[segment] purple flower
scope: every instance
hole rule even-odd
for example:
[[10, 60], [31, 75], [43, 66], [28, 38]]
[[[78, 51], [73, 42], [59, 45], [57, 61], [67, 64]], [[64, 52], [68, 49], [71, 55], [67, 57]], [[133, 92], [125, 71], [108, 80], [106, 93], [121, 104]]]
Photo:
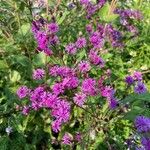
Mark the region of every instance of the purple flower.
[[134, 91], [134, 92], [138, 94], [142, 94], [147, 92], [147, 89], [144, 83], [139, 81], [137, 84], [136, 86], [135, 84]]
[[45, 48], [44, 51], [44, 53], [48, 56], [52, 55], [53, 53], [51, 49], [47, 48]]
[[103, 39], [100, 34], [99, 32], [95, 32], [90, 36], [89, 40], [94, 47], [97, 48], [101, 48], [103, 45]]
[[24, 115], [28, 115], [30, 110], [29, 106], [23, 106], [22, 113]]
[[146, 132], [150, 131], [150, 118], [143, 116], [140, 116], [136, 117], [135, 122], [134, 121], [135, 124], [136, 129], [137, 127], [138, 132]]
[[98, 7], [101, 8], [106, 2], [106, 0], [98, 0]]
[[42, 50], [46, 48], [47, 48], [47, 44], [48, 40], [47, 39], [47, 34], [46, 36], [45, 32], [39, 31], [36, 36], [36, 38], [38, 45], [38, 49]]
[[59, 40], [57, 35], [54, 35], [49, 37], [49, 42], [51, 45], [55, 45], [59, 43]]
[[127, 25], [126, 28], [127, 28], [129, 32], [133, 33], [133, 35], [137, 35], [138, 34], [138, 30], [137, 27], [136, 27], [133, 25]]
[[104, 86], [106, 87], [103, 87], [99, 90], [101, 90], [101, 94], [103, 97], [110, 98], [114, 97], [115, 92], [113, 88], [109, 86]]
[[56, 66], [51, 67], [49, 70], [49, 75], [54, 76], [52, 77], [57, 77], [58, 76], [58, 72], [59, 66], [56, 65]]
[[142, 79], [142, 73], [137, 71], [135, 71], [133, 75], [133, 78], [138, 81], [141, 81]]
[[86, 45], [86, 39], [82, 37], [79, 37], [76, 42], [77, 43], [75, 43], [77, 48], [84, 48]]
[[66, 132], [62, 139], [62, 143], [66, 145], [71, 145], [73, 138], [71, 134], [67, 133]]
[[70, 103], [64, 100], [59, 100], [57, 104], [52, 110], [52, 116], [61, 121], [61, 123], [64, 123], [68, 121], [70, 117], [70, 110], [71, 108]]
[[93, 3], [89, 2], [86, 6], [85, 8], [87, 13], [87, 19], [90, 19], [93, 14], [99, 9], [98, 6], [99, 5], [94, 5]]
[[74, 69], [72, 69], [66, 66], [62, 66], [58, 68], [57, 72], [59, 76], [64, 77], [71, 77], [75, 75], [75, 73]]
[[38, 80], [42, 79], [43, 78], [45, 74], [45, 70], [41, 69], [37, 69], [33, 71], [33, 76], [32, 74], [33, 78], [33, 79]]
[[143, 137], [141, 141], [142, 145], [144, 146], [145, 150], [150, 150], [150, 138], [147, 138]]
[[74, 43], [71, 43], [67, 45], [66, 48], [65, 48], [69, 55], [70, 54], [74, 54], [72, 55], [76, 54], [77, 50], [77, 49]]
[[97, 93], [96, 85], [96, 81], [94, 79], [90, 78], [83, 80], [81, 88], [83, 93], [84, 93], [91, 96], [95, 96]]
[[17, 90], [17, 94], [20, 99], [22, 99], [26, 97], [29, 93], [29, 89], [25, 86], [23, 86], [19, 87], [19, 89]]
[[63, 87], [62, 83], [55, 83], [52, 88], [53, 93], [56, 95], [63, 94], [64, 92], [64, 85]]
[[56, 120], [52, 122], [52, 130], [57, 133], [58, 132], [61, 130], [61, 121], [60, 120]]
[[60, 67], [56, 65], [56, 66], [51, 67], [49, 70], [49, 74], [52, 76], [57, 77], [57, 76], [64, 77], [71, 77], [75, 75], [75, 73], [74, 69], [70, 68], [66, 66], [60, 66]]
[[138, 20], [142, 19], [142, 15], [140, 11], [127, 9], [125, 10], [120, 9], [116, 9], [115, 12], [116, 13], [120, 15], [122, 19], [123, 18], [130, 19], [134, 19]]
[[117, 99], [113, 97], [109, 98], [108, 97], [108, 101], [110, 109], [115, 109], [117, 107], [118, 103]]
[[88, 57], [89, 57], [91, 63], [95, 65], [100, 65], [101, 68], [104, 67], [105, 62], [104, 61], [101, 57], [99, 57], [97, 53], [98, 53], [98, 52], [92, 49], [91, 49]]
[[48, 23], [48, 28], [50, 33], [57, 33], [59, 29], [58, 25], [55, 23], [50, 23], [49, 25]]
[[55, 108], [55, 107], [59, 101], [59, 99], [56, 95], [49, 93], [47, 93], [46, 98], [42, 97], [44, 98], [43, 102], [44, 101], [46, 107], [51, 108], [51, 109], [54, 108]]
[[79, 70], [81, 73], [85, 73], [89, 71], [91, 68], [90, 64], [86, 61], [81, 61], [78, 66]]
[[43, 99], [44, 100], [43, 96], [44, 98], [46, 96], [46, 92], [45, 92], [43, 87], [40, 86], [34, 89], [34, 90], [30, 92], [30, 100], [32, 104], [32, 106], [31, 104], [32, 109], [37, 110], [41, 107], [43, 107], [44, 103]]
[[82, 139], [82, 137], [80, 133], [78, 131], [75, 136], [75, 140], [78, 142], [80, 142]]
[[73, 98], [74, 103], [81, 107], [82, 107], [86, 100], [86, 95], [82, 93], [76, 93], [74, 97]]
[[129, 85], [132, 85], [134, 82], [134, 80], [132, 76], [128, 76], [125, 78], [125, 82]]
[[65, 88], [72, 89], [77, 88], [77, 87], [79, 84], [79, 79], [76, 77], [66, 77], [68, 78], [64, 78], [62, 83]]
[[86, 27], [86, 31], [89, 33], [91, 33], [93, 31], [92, 24], [88, 24]]
[[80, 0], [81, 5], [86, 5], [91, 1], [88, 0]]
[[107, 30], [107, 34], [109, 38], [110, 42], [113, 47], [122, 47], [123, 45], [121, 41], [122, 39], [122, 34], [111, 25], [107, 25], [106, 32]]

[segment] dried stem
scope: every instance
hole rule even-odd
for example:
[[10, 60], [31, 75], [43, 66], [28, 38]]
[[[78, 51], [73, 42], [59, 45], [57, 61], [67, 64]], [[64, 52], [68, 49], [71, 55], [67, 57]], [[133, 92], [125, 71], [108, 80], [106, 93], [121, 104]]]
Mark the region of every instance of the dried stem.
[[61, 2], [61, 0], [58, 0], [56, 7], [54, 9], [54, 13], [53, 14], [55, 15]]

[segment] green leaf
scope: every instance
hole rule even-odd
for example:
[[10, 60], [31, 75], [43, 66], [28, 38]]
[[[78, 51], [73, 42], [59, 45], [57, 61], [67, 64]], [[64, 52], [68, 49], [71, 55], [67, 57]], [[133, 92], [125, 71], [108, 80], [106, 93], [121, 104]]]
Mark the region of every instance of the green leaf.
[[70, 12], [66, 10], [65, 12], [64, 10], [63, 16], [59, 18], [57, 18], [57, 21], [58, 25], [62, 24], [65, 19]]
[[9, 138], [7, 137], [1, 137], [0, 140], [0, 149], [3, 150], [8, 150], [9, 144]]
[[31, 27], [29, 23], [25, 23], [27, 24], [23, 24], [19, 30], [18, 33], [21, 34], [25, 35], [25, 34], [29, 33], [29, 31]]
[[132, 110], [125, 114], [124, 119], [129, 119], [127, 120], [135, 121], [133, 120], [137, 117], [136, 116], [143, 114], [144, 114], [144, 109], [139, 107], [134, 107]]
[[10, 77], [10, 81], [14, 83], [15, 82], [19, 81], [21, 78], [20, 74], [19, 73], [19, 72], [14, 70], [14, 71], [11, 72], [9, 76]]
[[14, 57], [15, 61], [25, 67], [26, 66], [32, 65], [31, 64], [28, 57], [21, 55], [15, 55]]
[[119, 16], [118, 14], [110, 13], [111, 7], [109, 3], [108, 2], [100, 9], [99, 14], [99, 15], [101, 19], [102, 20], [109, 23], [110, 22], [111, 22], [117, 19]]
[[7, 63], [3, 60], [0, 60], [0, 69], [7, 69], [8, 67]]
[[137, 100], [140, 101], [145, 101], [150, 102], [150, 93], [146, 93], [142, 94], [132, 94], [126, 97], [123, 101], [124, 103], [129, 102], [131, 103]]
[[45, 54], [41, 52], [42, 53], [40, 53], [36, 55], [35, 56], [33, 59], [33, 64], [36, 66], [41, 66], [45, 65], [46, 61], [46, 54]]

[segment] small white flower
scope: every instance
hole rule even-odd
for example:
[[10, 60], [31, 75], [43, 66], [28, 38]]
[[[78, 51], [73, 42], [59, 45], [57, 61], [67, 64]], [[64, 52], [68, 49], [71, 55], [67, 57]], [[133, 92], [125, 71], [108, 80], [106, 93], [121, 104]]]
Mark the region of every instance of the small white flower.
[[12, 131], [12, 127], [8, 126], [5, 130], [8, 136]]
[[93, 141], [95, 138], [95, 133], [96, 135], [95, 130], [91, 130], [90, 132], [90, 136]]

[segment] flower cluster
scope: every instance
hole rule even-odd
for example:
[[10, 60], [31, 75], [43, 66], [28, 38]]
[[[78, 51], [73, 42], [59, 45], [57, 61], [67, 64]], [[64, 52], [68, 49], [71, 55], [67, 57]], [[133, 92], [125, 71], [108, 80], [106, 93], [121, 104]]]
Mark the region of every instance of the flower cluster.
[[150, 136], [149, 138], [148, 133], [150, 133], [150, 118], [143, 116], [137, 116], [135, 120], [135, 127], [136, 127], [138, 132], [141, 133], [145, 134], [144, 135], [141, 139], [141, 142], [142, 146], [137, 148], [137, 150], [142, 150], [140, 149], [146, 150], [150, 150]]
[[106, 2], [106, 0], [98, 0], [96, 4], [93, 3], [89, 0], [80, 0], [80, 4], [84, 6], [85, 9], [87, 14], [87, 18], [90, 19], [92, 16], [93, 14], [94, 16], [95, 12], [102, 8]]
[[[116, 97], [115, 90], [106, 80], [111, 77], [111, 70], [106, 67], [106, 62], [101, 56], [101, 51], [105, 48], [105, 44], [111, 46], [114, 48], [123, 47], [122, 40], [122, 34], [111, 24], [106, 24], [92, 23], [92, 22], [85, 27], [87, 36], [78, 36], [74, 42], [68, 42], [65, 47], [61, 46], [62, 51], [66, 52], [61, 55], [57, 55], [51, 50], [57, 45], [58, 47], [61, 45], [58, 45], [61, 41], [59, 41], [57, 34], [59, 30], [59, 26], [54, 22], [49, 23], [42, 18], [36, 21], [33, 21], [32, 26], [32, 31], [37, 42], [38, 47], [38, 51], [41, 51], [50, 56], [52, 55], [55, 60], [56, 56], [57, 58], [62, 60], [55, 65], [53, 61], [46, 64], [45, 69], [38, 68], [33, 71], [32, 78], [35, 80], [40, 80], [37, 86], [29, 88], [26, 86], [22, 86], [17, 90], [17, 94], [20, 99], [24, 99], [24, 105], [22, 108], [22, 114], [27, 115], [32, 111], [38, 111], [41, 109], [45, 109], [49, 111], [52, 119], [51, 123], [51, 127], [54, 132], [58, 133], [65, 128], [62, 127], [73, 120], [74, 115], [72, 115], [74, 112], [74, 108], [79, 107], [77, 108], [85, 110], [92, 108], [88, 107], [88, 102], [94, 101], [97, 96], [102, 103], [102, 104], [107, 103], [109, 109], [114, 109], [119, 105], [119, 101]], [[142, 79], [142, 74], [139, 72], [134, 72], [134, 74], [126, 77], [125, 81], [128, 86], [134, 85], [134, 91], [139, 94], [144, 93], [147, 91]], [[87, 13], [87, 18], [91, 18], [93, 14], [101, 8], [106, 2], [106, 0], [98, 0], [96, 4], [95, 4], [88, 0], [80, 0], [81, 6], [82, 4]], [[139, 117], [135, 122], [136, 126], [139, 132], [149, 131], [150, 122], [149, 119]], [[77, 144], [81, 139], [81, 135], [77, 134], [74, 138], [70, 133], [65, 133], [61, 141], [63, 144], [70, 145], [75, 141]], [[118, 13], [125, 19], [132, 17], [139, 19], [134, 13], [128, 13], [123, 15], [123, 12], [117, 11], [115, 12]], [[81, 61], [76, 60], [78, 52], [84, 50], [85, 52], [84, 56], [79, 60]], [[67, 55], [68, 60], [63, 61], [66, 59], [63, 55]], [[149, 140], [145, 139], [144, 142]], [[93, 74], [95, 70], [96, 74]], [[94, 116], [97, 112], [93, 114]], [[25, 101], [28, 99], [28, 102]]]
[[140, 132], [149, 132], [150, 130], [150, 118], [148, 118], [144, 116], [138, 116], [135, 120], [135, 125], [139, 133]]
[[40, 51], [42, 51], [48, 55], [51, 55], [53, 53], [51, 49], [52, 46], [58, 44], [59, 42], [58, 36], [56, 34], [59, 30], [59, 28], [57, 24], [53, 22], [48, 24], [43, 18], [40, 19], [36, 21], [33, 21], [32, 26], [32, 31], [37, 42], [39, 52]]
[[79, 37], [75, 43], [69, 43], [68, 46], [67, 44], [65, 48], [67, 53], [70, 54], [74, 55], [75, 53], [76, 55], [77, 50], [83, 48], [87, 47], [86, 46], [86, 39], [83, 37]]
[[126, 82], [128, 86], [134, 85], [134, 92], [138, 94], [146, 93], [147, 91], [147, 89], [145, 85], [142, 80], [143, 80], [142, 77], [142, 73], [137, 71], [136, 71], [132, 74], [134, 75], [130, 75], [125, 78], [125, 82]]
[[100, 86], [100, 91], [102, 96], [106, 98], [109, 104], [109, 107], [113, 109], [117, 107], [118, 101], [115, 97], [115, 92], [113, 88], [109, 86], [102, 86], [101, 88]]
[[62, 139], [62, 143], [66, 145], [72, 145], [74, 141], [75, 143], [76, 141], [76, 143], [81, 141], [82, 138], [80, 133], [78, 131], [74, 136], [67, 132], [63, 135]]
[[140, 20], [142, 19], [142, 15], [141, 12], [137, 11], [138, 10], [134, 10], [126, 9], [127, 10], [120, 9], [116, 9], [115, 12], [117, 15], [118, 13], [120, 17], [120, 21], [121, 25], [122, 25], [129, 31], [135, 35], [137, 35], [138, 31], [138, 29], [132, 24], [132, 20], [134, 19], [136, 20]]

